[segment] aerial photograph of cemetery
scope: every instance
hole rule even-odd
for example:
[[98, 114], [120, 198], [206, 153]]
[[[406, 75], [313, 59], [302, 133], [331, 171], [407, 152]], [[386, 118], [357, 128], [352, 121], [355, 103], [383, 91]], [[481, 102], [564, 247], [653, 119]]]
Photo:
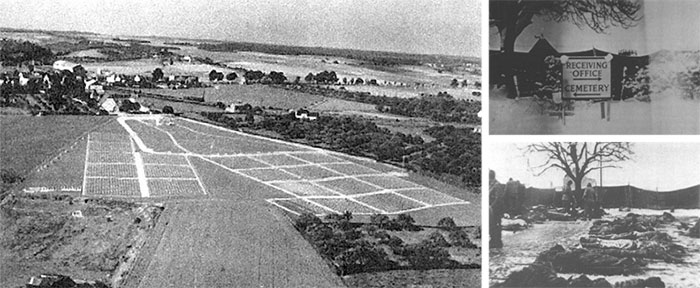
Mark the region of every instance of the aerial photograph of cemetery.
[[132, 0], [98, 6], [89, 1], [7, 1], [0, 4], [0, 177], [0, 287], [472, 287], [481, 285], [481, 72], [480, 1], [459, 1], [387, 2], [354, 1], [258, 3], [248, 2], [145, 3]]

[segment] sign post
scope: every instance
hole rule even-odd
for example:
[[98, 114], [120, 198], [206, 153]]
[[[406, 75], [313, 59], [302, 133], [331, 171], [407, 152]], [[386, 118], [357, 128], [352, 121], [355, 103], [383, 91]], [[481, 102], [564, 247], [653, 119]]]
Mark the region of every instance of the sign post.
[[562, 98], [565, 100], [607, 100], [607, 114], [601, 102], [601, 118], [610, 120], [611, 81], [611, 61], [613, 56], [609, 54], [606, 56], [561, 56], [560, 60], [562, 64]]

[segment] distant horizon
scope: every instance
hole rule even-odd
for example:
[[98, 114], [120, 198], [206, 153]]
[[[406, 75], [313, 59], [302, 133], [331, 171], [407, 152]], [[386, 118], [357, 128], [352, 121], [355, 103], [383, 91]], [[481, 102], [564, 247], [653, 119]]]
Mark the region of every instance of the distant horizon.
[[305, 47], [314, 47], [424, 55], [437, 55], [481, 58], [481, 0], [446, 0], [435, 3], [429, 0], [419, 0], [408, 2], [393, 0], [378, 2], [367, 0], [342, 1], [288, 0], [282, 1], [260, 0], [243, 0], [233, 3], [208, 0], [197, 2], [147, 2], [132, 0], [117, 2], [79, 0], [75, 1], [10, 1], [0, 1], [0, 26], [12, 29], [43, 30], [69, 32], [82, 32], [120, 36], [173, 38]]
[[[139, 37], [148, 38], [162, 38], [179, 40], [180, 39], [190, 41], [212, 41], [224, 43], [246, 43], [267, 45], [288, 46], [292, 47], [315, 48], [329, 49], [348, 50], [371, 52], [378, 52], [411, 55], [434, 56], [444, 56], [451, 57], [480, 59], [480, 56], [457, 55], [453, 54], [436, 54], [414, 53], [398, 51], [382, 50], [372, 50], [357, 48], [349, 48], [325, 46], [313, 46], [293, 45], [274, 43], [269, 43], [246, 41], [236, 41], [221, 39], [199, 38], [176, 37], [157, 35], [138, 35], [116, 34], [109, 34], [87, 31], [65, 30], [32, 29], [0, 26], [0, 30], [6, 30], [6, 29], [37, 32], [49, 32], [70, 33], [91, 34], [104, 36], [125, 37], [130, 37], [135, 38]], [[122, 40], [130, 40], [128, 38]]]
[[[606, 168], [603, 172], [603, 186], [620, 186], [631, 185], [643, 189], [662, 192], [673, 191], [694, 186], [700, 184], [700, 177], [697, 173], [697, 164], [700, 160], [700, 146], [693, 143], [634, 142], [632, 142], [632, 160], [615, 163], [621, 168]], [[552, 169], [538, 176], [534, 173], [540, 171], [530, 168], [545, 162], [547, 158], [541, 153], [526, 153], [522, 150], [529, 142], [505, 143], [491, 143], [487, 149], [491, 152], [488, 169], [495, 170], [498, 181], [504, 183], [510, 178], [517, 180], [529, 187], [542, 188], [553, 188], [563, 186], [564, 171]], [[590, 173], [587, 177], [599, 180], [599, 170]], [[498, 150], [498, 154], [493, 153]]]

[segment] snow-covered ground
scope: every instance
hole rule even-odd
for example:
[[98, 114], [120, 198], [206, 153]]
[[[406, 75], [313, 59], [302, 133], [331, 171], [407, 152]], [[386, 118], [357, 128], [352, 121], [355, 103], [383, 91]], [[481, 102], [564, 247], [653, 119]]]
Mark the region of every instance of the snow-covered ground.
[[[515, 233], [503, 231], [503, 237], [504, 248], [498, 249], [491, 249], [490, 268], [491, 285], [500, 282], [512, 272], [523, 268], [534, 261], [538, 254], [558, 244], [568, 248], [579, 247], [579, 238], [587, 234], [593, 221], [577, 221], [563, 222], [552, 221], [542, 224], [536, 224], [529, 229]], [[679, 245], [685, 246], [688, 250], [689, 255], [682, 264], [673, 264], [661, 262], [653, 262], [648, 265], [649, 270], [642, 275], [622, 276], [611, 276], [589, 275], [590, 278], [604, 277], [612, 283], [629, 279], [658, 276], [666, 283], [666, 287], [700, 287], [698, 272], [700, 265], [700, 240], [682, 235], [674, 223], [673, 225], [660, 229], [676, 239]], [[623, 212], [616, 209], [607, 209], [604, 219], [611, 219], [633, 213], [644, 215], [659, 215], [668, 210], [634, 209], [628, 212]], [[700, 216], [700, 209], [677, 209], [671, 214], [684, 223], [695, 223]], [[567, 278], [575, 274], [559, 274], [559, 276]]]
[[489, 94], [490, 108], [489, 123], [490, 134], [630, 134], [634, 135], [655, 134], [700, 134], [700, 101], [682, 99], [678, 91], [669, 91], [652, 95], [652, 103], [635, 101], [615, 101], [611, 103], [610, 114], [610, 121], [601, 118], [600, 104], [586, 101], [579, 101], [574, 104], [573, 115], [565, 117], [566, 123], [557, 117], [548, 115], [540, 105], [531, 98], [523, 98], [516, 100], [506, 98], [504, 90], [500, 89], [492, 89]]

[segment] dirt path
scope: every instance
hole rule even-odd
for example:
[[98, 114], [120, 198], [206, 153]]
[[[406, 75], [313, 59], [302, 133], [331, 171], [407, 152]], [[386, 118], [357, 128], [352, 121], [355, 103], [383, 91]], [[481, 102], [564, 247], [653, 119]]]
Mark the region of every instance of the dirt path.
[[505, 247], [498, 249], [490, 249], [490, 278], [493, 284], [495, 279], [499, 282], [512, 272], [523, 269], [525, 265], [533, 262], [539, 253], [559, 244], [565, 247], [572, 247], [577, 245], [580, 237], [587, 234], [592, 222], [579, 221], [575, 222], [568, 221], [564, 222], [553, 221], [542, 224], [536, 224], [531, 228], [514, 233], [506, 231], [503, 232], [502, 240]]
[[330, 269], [312, 248], [275, 208], [258, 201], [235, 202], [215, 199], [209, 200], [185, 201], [169, 205], [172, 212], [169, 218], [160, 220], [160, 225], [168, 226], [138, 287], [336, 287], [343, 287], [342, 282]]
[[[579, 221], [574, 222], [570, 221], [560, 222], [553, 221], [542, 224], [537, 224], [529, 229], [514, 233], [504, 231], [502, 239], [504, 244], [503, 249], [490, 249], [490, 285], [498, 283], [504, 280], [507, 275], [514, 271], [520, 270], [534, 261], [538, 254], [558, 244], [566, 248], [579, 247], [579, 238], [587, 234], [593, 222]], [[647, 266], [649, 270], [637, 275], [615, 275], [609, 276], [587, 275], [591, 278], [603, 277], [611, 283], [639, 278], [658, 276], [666, 283], [666, 287], [700, 287], [697, 281], [697, 266], [700, 262], [700, 242], [696, 239], [685, 236], [673, 224], [669, 226], [659, 227], [658, 230], [668, 233], [672, 236], [677, 244], [686, 247], [689, 255], [684, 259], [685, 263], [666, 263], [662, 261], [653, 261]], [[686, 210], [685, 214], [679, 212], [676, 217], [686, 223], [694, 223], [698, 218], [690, 215], [700, 215], [700, 210]], [[643, 209], [635, 209], [634, 213], [649, 215], [658, 215], [663, 213], [657, 210]], [[628, 213], [608, 210], [609, 215], [605, 215], [603, 219], [610, 220]], [[558, 273], [560, 277], [578, 276], [579, 274]]]

